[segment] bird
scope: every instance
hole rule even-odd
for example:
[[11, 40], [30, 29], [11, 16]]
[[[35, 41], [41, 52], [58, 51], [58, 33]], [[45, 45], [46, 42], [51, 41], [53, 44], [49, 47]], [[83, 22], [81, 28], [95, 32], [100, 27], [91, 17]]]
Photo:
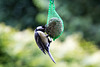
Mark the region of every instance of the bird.
[[34, 33], [35, 31], [34, 38], [35, 36], [35, 40], [38, 46], [45, 55], [47, 53], [53, 62], [56, 64], [56, 63], [49, 50], [50, 46], [50, 43], [53, 41], [49, 38], [48, 33], [46, 36], [45, 31], [45, 26], [39, 26], [35, 29]]

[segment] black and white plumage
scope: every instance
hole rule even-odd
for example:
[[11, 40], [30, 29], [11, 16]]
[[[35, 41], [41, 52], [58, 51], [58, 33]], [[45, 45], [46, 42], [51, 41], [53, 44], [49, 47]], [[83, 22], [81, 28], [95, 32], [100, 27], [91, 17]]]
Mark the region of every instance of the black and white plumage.
[[54, 63], [56, 63], [53, 58], [49, 50], [50, 45], [51, 41], [48, 37], [49, 36], [45, 34], [45, 26], [38, 26], [35, 30], [35, 40], [38, 46], [45, 55], [46, 53], [46, 51]]

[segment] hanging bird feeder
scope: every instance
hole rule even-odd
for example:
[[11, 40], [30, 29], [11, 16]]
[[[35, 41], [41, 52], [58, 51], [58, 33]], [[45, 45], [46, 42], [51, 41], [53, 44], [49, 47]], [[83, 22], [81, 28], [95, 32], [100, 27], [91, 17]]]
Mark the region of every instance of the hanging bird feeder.
[[56, 11], [55, 9], [54, 0], [50, 0], [50, 2], [48, 12], [48, 17], [46, 27], [46, 32], [52, 39], [53, 37], [53, 41], [54, 40], [60, 37], [61, 34], [63, 33], [64, 27], [63, 21]]

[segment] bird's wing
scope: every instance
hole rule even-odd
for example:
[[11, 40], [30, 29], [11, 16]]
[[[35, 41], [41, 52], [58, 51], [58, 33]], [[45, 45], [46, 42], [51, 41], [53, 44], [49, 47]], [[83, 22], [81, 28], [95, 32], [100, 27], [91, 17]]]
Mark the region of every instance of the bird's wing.
[[[47, 52], [49, 56], [54, 63], [56, 63], [51, 54], [49, 51], [50, 44], [49, 43], [46, 45], [45, 46], [43, 42], [42, 42], [41, 38], [37, 32], [35, 32], [35, 39], [38, 46], [45, 55], [46, 53]], [[47, 47], [47, 45], [48, 45], [48, 46]], [[46, 52], [45, 53], [45, 51], [46, 51]]]
[[45, 55], [46, 53], [45, 52], [45, 48], [43, 43], [38, 33], [36, 31], [35, 33], [35, 40], [38, 46]]

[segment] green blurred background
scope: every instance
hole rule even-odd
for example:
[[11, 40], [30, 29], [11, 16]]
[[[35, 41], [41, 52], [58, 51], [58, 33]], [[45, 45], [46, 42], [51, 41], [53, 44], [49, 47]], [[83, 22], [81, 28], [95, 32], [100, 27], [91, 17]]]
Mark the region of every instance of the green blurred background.
[[47, 20], [48, 9], [49, 5], [49, 0], [0, 0], [0, 67], [100, 67], [100, 0], [55, 0], [55, 2], [56, 10], [63, 20], [64, 22], [65, 29], [63, 34], [56, 40], [51, 43], [50, 50], [51, 53], [55, 59], [57, 64], [54, 64], [51, 60], [48, 55], [44, 55], [37, 46], [34, 39], [34, 30], [37, 26], [41, 25], [45, 25]]

